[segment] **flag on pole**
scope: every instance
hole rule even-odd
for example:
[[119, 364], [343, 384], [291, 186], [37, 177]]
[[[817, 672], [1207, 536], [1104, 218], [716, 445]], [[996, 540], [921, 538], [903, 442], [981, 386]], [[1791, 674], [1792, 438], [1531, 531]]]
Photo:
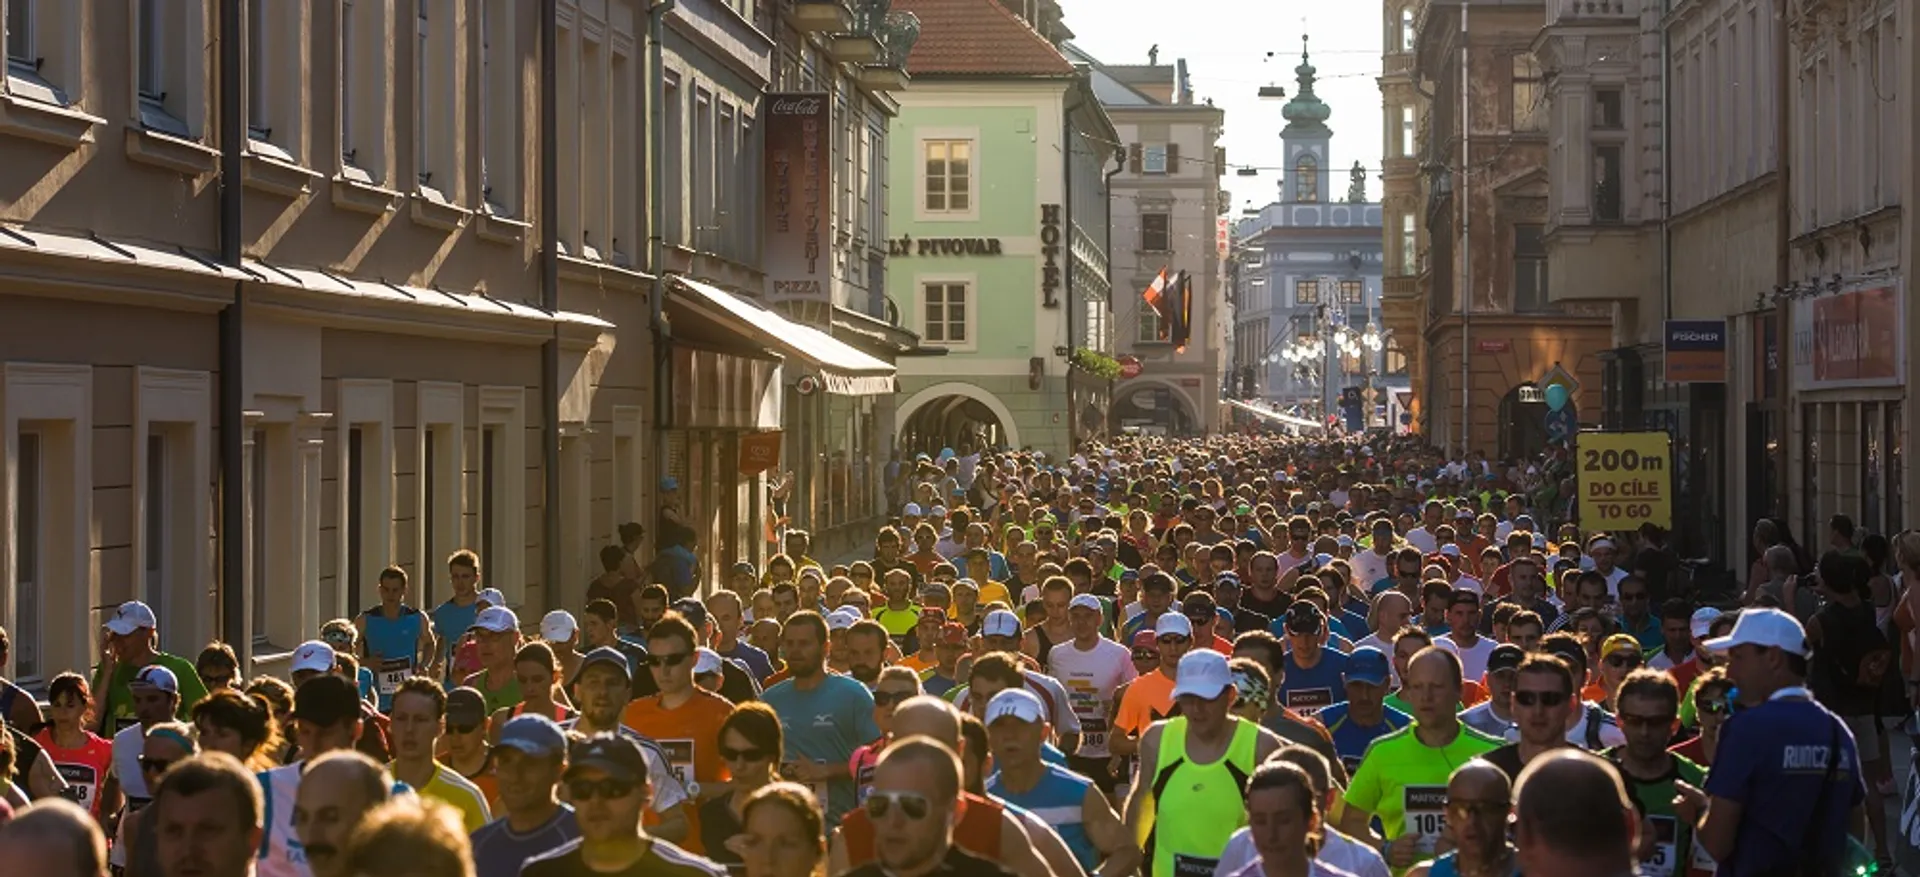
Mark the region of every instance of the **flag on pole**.
[[1165, 338], [1166, 303], [1168, 294], [1170, 290], [1170, 279], [1164, 266], [1143, 294], [1143, 298], [1161, 319], [1162, 324], [1161, 337]]

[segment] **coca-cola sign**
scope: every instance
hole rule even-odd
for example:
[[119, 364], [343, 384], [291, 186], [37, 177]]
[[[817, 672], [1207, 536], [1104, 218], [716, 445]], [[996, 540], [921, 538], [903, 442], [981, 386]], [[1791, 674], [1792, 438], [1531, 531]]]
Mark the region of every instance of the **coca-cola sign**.
[[831, 296], [831, 260], [826, 258], [832, 232], [830, 160], [830, 113], [827, 95], [815, 93], [774, 93], [767, 96], [765, 144], [766, 190], [764, 267], [766, 274], [766, 292], [768, 299], [828, 301]]

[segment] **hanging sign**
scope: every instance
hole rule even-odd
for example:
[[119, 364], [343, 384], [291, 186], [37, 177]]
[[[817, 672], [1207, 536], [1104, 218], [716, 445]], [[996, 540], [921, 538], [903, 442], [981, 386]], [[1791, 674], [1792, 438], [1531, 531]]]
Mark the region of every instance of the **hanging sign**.
[[814, 93], [771, 93], [766, 96], [766, 122], [764, 151], [766, 166], [764, 267], [769, 301], [802, 300], [825, 301], [830, 298], [830, 260], [821, 258], [831, 231], [830, 204], [830, 109], [827, 95]]
[[1040, 238], [1042, 258], [1042, 278], [1043, 308], [1059, 308], [1057, 295], [1062, 285], [1062, 276], [1060, 262], [1063, 238], [1062, 221], [1062, 207], [1058, 204], [1042, 204], [1041, 208], [1040, 227]]
[[739, 442], [740, 449], [738, 466], [739, 474], [743, 476], [751, 476], [774, 468], [778, 465], [784, 432], [778, 430], [750, 433], [743, 435]]

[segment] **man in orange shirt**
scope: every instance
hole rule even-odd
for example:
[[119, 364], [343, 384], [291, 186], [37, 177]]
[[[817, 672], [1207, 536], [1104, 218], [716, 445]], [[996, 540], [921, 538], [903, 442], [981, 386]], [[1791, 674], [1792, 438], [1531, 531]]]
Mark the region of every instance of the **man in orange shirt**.
[[[692, 798], [700, 802], [729, 792], [725, 769], [717, 748], [721, 726], [733, 709], [730, 701], [694, 684], [697, 633], [678, 613], [661, 618], [648, 632], [649, 656], [646, 663], [658, 686], [660, 693], [632, 701], [624, 710], [621, 724], [655, 740], [664, 752], [671, 769]], [[696, 853], [703, 852], [698, 821], [698, 805], [685, 808], [690, 828], [681, 846]]]
[[938, 647], [942, 640], [941, 632], [947, 620], [944, 611], [938, 608], [928, 607], [922, 609], [915, 626], [915, 636], [919, 650], [905, 657], [898, 662], [919, 674], [939, 665]]

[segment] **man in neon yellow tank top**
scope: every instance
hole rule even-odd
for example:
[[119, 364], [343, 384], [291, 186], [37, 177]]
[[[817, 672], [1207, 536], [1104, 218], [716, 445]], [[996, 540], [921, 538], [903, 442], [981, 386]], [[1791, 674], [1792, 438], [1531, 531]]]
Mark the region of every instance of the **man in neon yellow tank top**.
[[[1340, 829], [1354, 837], [1373, 839], [1395, 874], [1403, 874], [1419, 860], [1431, 857], [1445, 823], [1446, 787], [1453, 770], [1503, 744], [1461, 723], [1455, 711], [1462, 689], [1461, 663], [1451, 651], [1429, 646], [1409, 659], [1401, 691], [1413, 710], [1414, 724], [1376, 739], [1366, 751], [1348, 789]], [[1371, 831], [1370, 821], [1378, 815], [1385, 832], [1384, 843]]]
[[1237, 694], [1225, 654], [1197, 648], [1180, 658], [1173, 693], [1178, 716], [1152, 724], [1140, 741], [1139, 760], [1143, 772], [1135, 780], [1127, 807], [1127, 821], [1143, 844], [1149, 877], [1211, 877], [1230, 836], [1247, 822], [1244, 792], [1254, 769], [1284, 744], [1276, 734], [1230, 713]]

